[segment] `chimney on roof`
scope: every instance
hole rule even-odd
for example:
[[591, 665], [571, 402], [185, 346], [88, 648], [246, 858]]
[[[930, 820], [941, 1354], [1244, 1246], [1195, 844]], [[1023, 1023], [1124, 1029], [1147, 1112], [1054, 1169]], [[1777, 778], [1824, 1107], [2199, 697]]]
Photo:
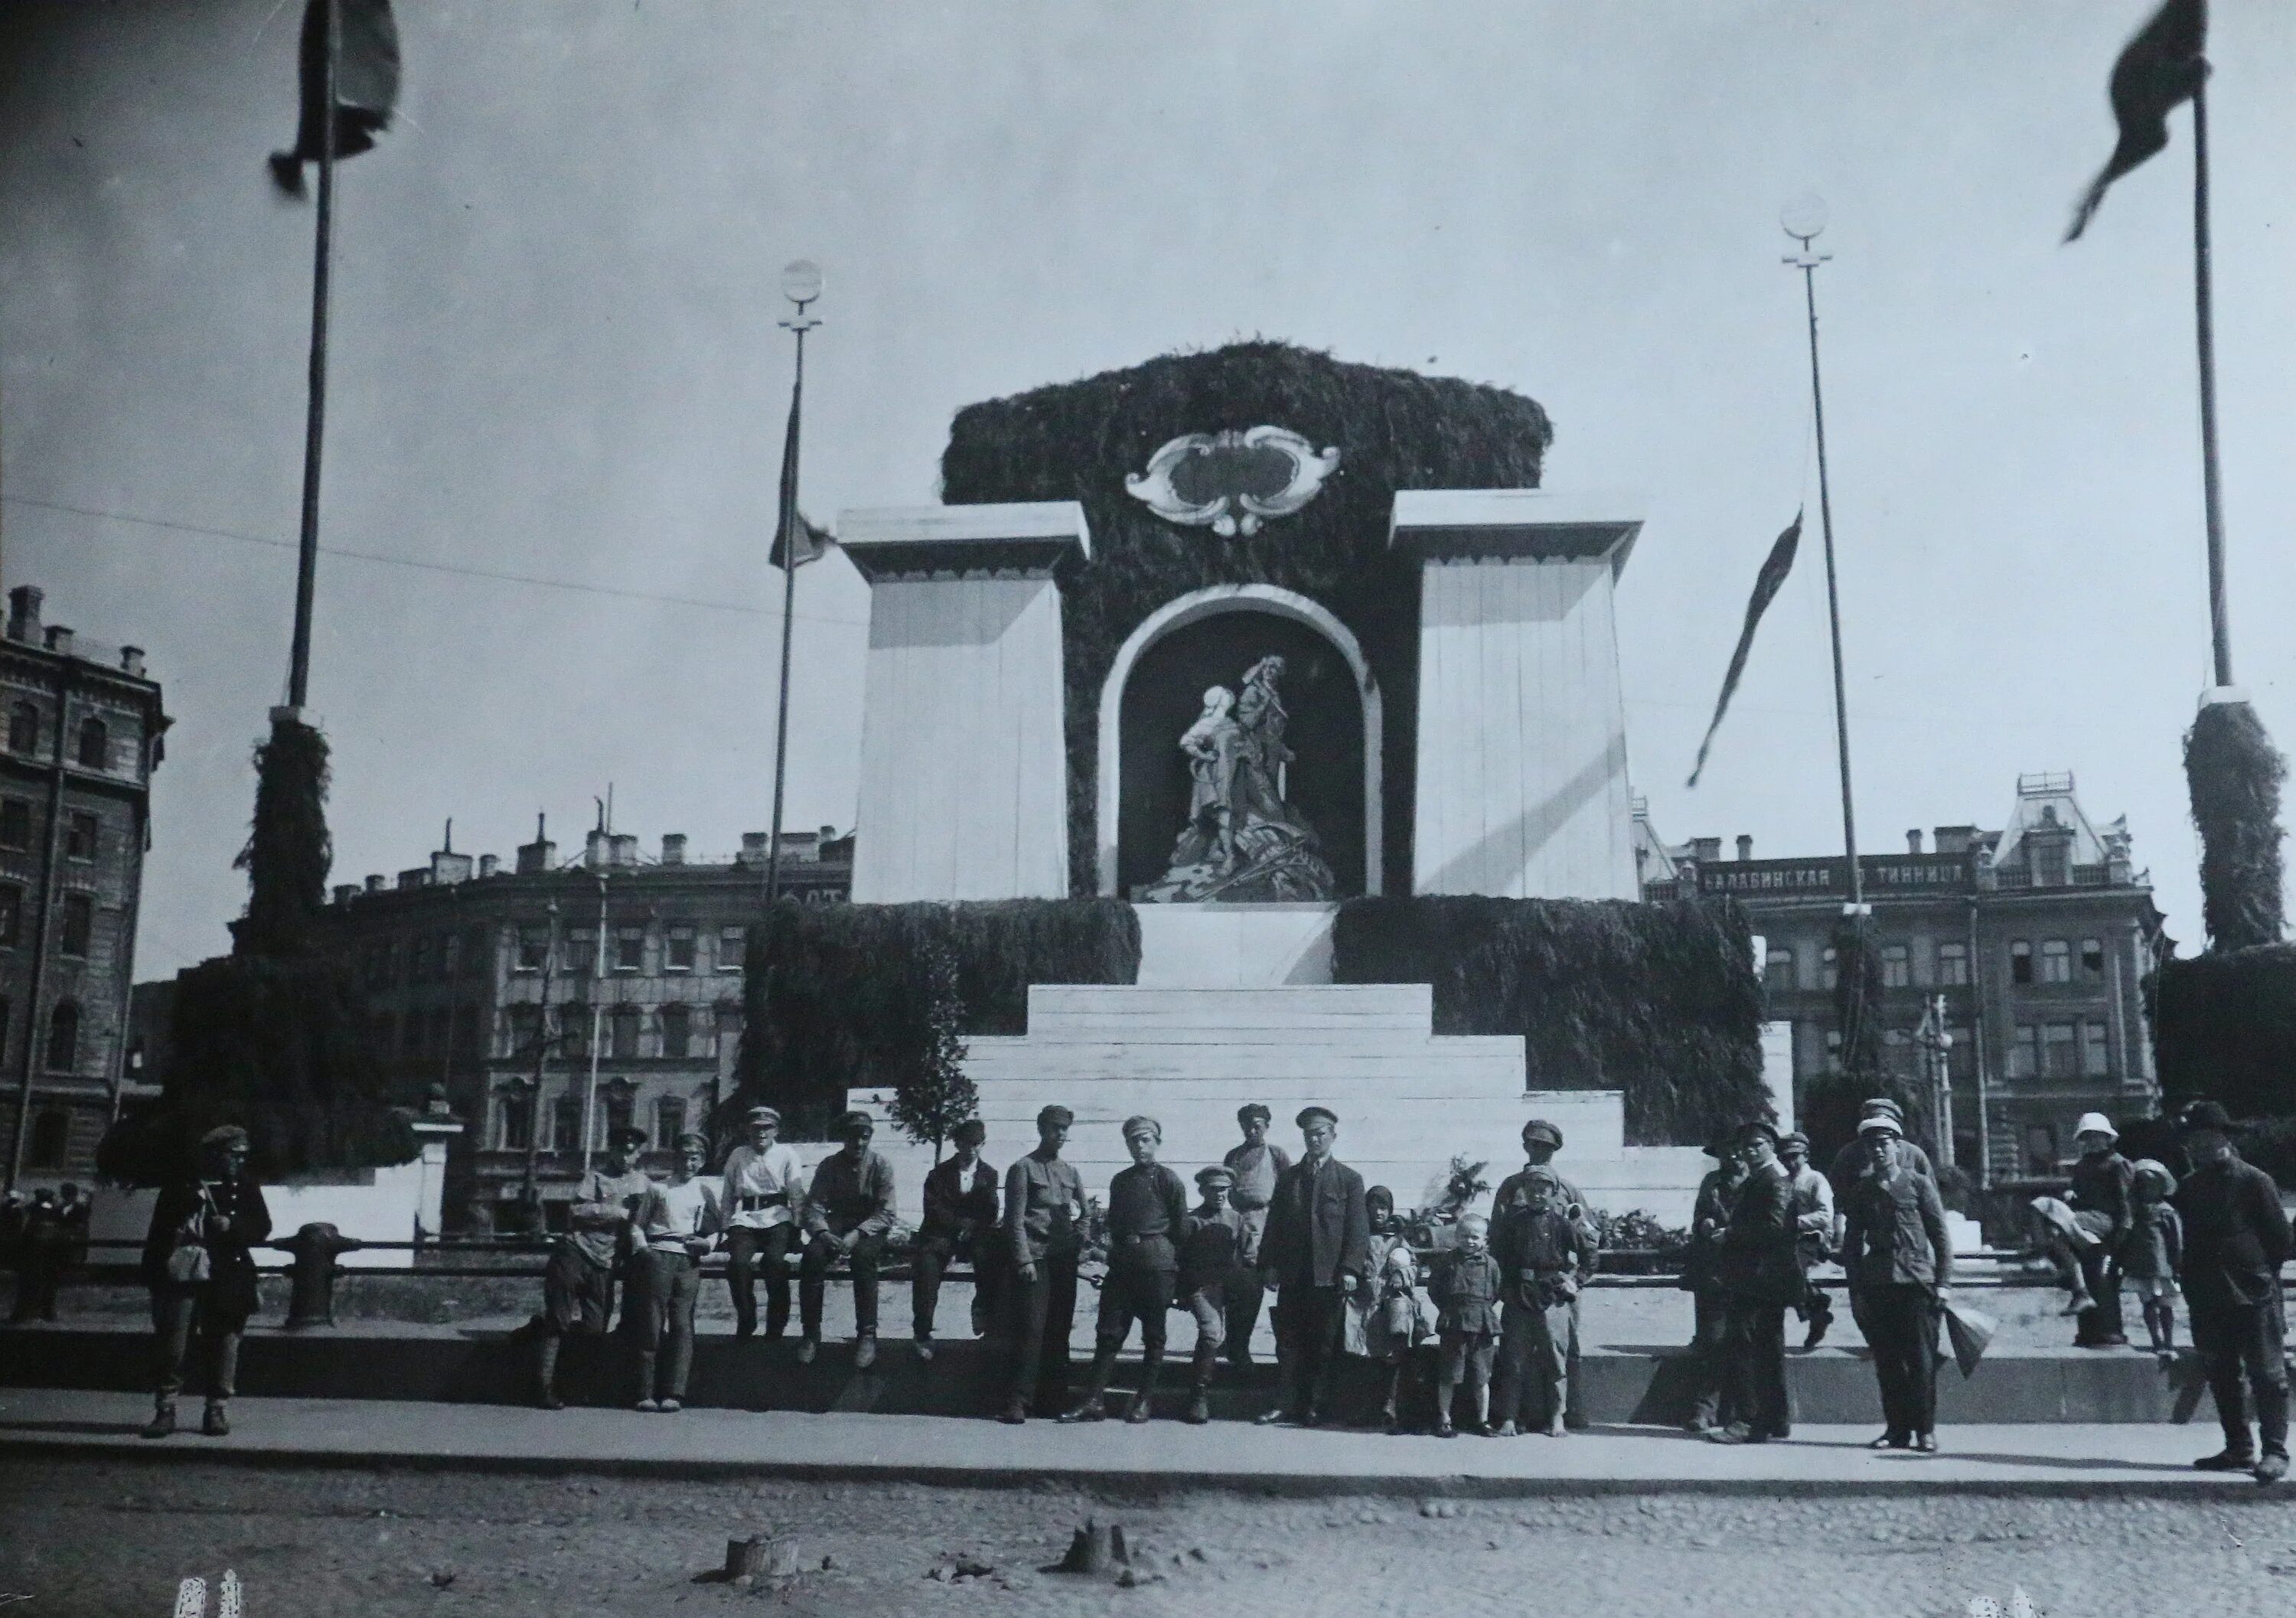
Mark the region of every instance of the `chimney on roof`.
[[609, 834], [601, 827], [594, 827], [586, 834], [584, 858], [585, 867], [594, 870], [603, 868], [610, 858]]
[[359, 894], [362, 890], [358, 883], [337, 883], [332, 889], [332, 901], [338, 905], [346, 903]]
[[5, 633], [9, 639], [35, 644], [39, 637], [44, 593], [38, 587], [23, 584], [8, 592], [9, 612]]
[[364, 878], [364, 891], [368, 893], [378, 893], [386, 890], [386, 878], [381, 874], [370, 874]]
[[635, 867], [639, 864], [638, 836], [631, 834], [609, 834], [609, 858], [611, 865], [616, 867]]
[[827, 843], [835, 840], [835, 829], [832, 825], [824, 825], [818, 829], [818, 842]]
[[1736, 836], [1736, 858], [1740, 861], [1750, 861], [1752, 858], [1752, 850], [1753, 840], [1751, 834], [1741, 834]]
[[142, 678], [145, 673], [145, 649], [130, 645], [123, 645], [120, 649], [120, 667], [123, 672], [134, 678]]
[[1719, 862], [1722, 839], [1718, 836], [1694, 838], [1691, 840], [1692, 858], [1701, 865]]
[[431, 885], [431, 872], [430, 866], [408, 868], [398, 873], [397, 882], [398, 888], [402, 891], [415, 890]]
[[68, 657], [75, 655], [74, 645], [74, 630], [62, 625], [50, 625], [44, 629], [45, 643], [48, 650], [59, 655]]
[[490, 853], [480, 855], [478, 858], [477, 875], [480, 879], [490, 878], [496, 875], [499, 867], [498, 857]]
[[1937, 853], [1956, 855], [1969, 853], [1974, 842], [1977, 829], [1972, 825], [1940, 825], [1934, 828], [1934, 849]]
[[665, 834], [661, 840], [660, 863], [665, 866], [681, 866], [685, 863], [687, 836], [683, 834]]
[[741, 838], [741, 851], [737, 861], [743, 866], [761, 866], [767, 863], [769, 834], [763, 832], [744, 832]]
[[1923, 832], [1919, 828], [1909, 828], [1906, 834], [1908, 854], [1919, 855], [1923, 853]]
[[515, 869], [519, 875], [538, 874], [549, 871], [554, 863], [555, 845], [546, 837], [546, 817], [538, 811], [536, 838], [533, 842], [521, 846], [517, 849]]

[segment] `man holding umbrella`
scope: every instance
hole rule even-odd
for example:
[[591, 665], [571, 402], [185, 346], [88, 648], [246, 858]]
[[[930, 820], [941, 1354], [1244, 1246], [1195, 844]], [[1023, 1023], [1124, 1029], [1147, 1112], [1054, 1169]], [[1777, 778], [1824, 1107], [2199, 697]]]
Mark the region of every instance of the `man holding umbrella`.
[[1904, 1154], [1897, 1121], [1883, 1114], [1862, 1121], [1857, 1139], [1868, 1157], [1867, 1169], [1852, 1184], [1844, 1205], [1845, 1228], [1842, 1260], [1873, 1354], [1887, 1430], [1867, 1446], [1874, 1450], [1906, 1449], [1934, 1454], [1938, 1310], [1948, 1294], [1953, 1250], [1935, 1180], [1915, 1172]]
[[[2193, 1169], [2172, 1197], [2184, 1223], [2185, 1240], [2181, 1274], [2194, 1338], [2215, 1400], [2225, 1437], [2225, 1449], [2194, 1464], [2203, 1471], [2251, 1471], [2259, 1483], [2275, 1482], [2288, 1472], [2288, 1379], [2284, 1346], [2285, 1325], [2279, 1276], [2296, 1244], [2272, 1177], [2241, 1159], [2232, 1143], [2233, 1122], [2220, 1104], [2201, 1100], [2185, 1109], [2179, 1129]], [[2253, 1399], [2262, 1454], [2250, 1429], [2246, 1394]]]

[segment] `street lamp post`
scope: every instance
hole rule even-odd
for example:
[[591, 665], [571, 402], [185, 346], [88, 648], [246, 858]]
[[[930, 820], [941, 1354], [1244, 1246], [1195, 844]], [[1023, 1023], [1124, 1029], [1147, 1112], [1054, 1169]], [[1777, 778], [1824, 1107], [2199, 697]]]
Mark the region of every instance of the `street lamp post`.
[[542, 1122], [542, 1105], [547, 1055], [550, 1044], [550, 1021], [557, 935], [558, 907], [554, 899], [547, 905], [547, 931], [536, 1026], [533, 1071], [530, 1080], [529, 1109], [521, 1203], [533, 1233], [542, 1230], [538, 1186], [538, 1165]]
[[778, 324], [795, 333], [795, 373], [780, 486], [779, 538], [784, 579], [772, 814], [766, 879], [766, 902], [770, 908], [779, 898], [790, 699], [794, 587], [800, 542], [798, 499], [801, 400], [806, 335], [822, 323], [806, 311], [821, 295], [823, 282], [818, 265], [801, 259], [788, 265], [782, 273], [781, 290], [795, 311]]

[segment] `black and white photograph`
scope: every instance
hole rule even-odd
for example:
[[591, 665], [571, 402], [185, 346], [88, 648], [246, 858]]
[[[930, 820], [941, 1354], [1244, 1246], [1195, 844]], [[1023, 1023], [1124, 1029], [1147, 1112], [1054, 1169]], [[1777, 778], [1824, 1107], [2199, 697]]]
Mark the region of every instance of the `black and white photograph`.
[[2178, 1618], [2296, 1610], [2286, 1266], [2296, 1255], [2296, 947], [2284, 892], [2296, 687], [2296, 9], [2256, 0], [0, 0], [0, 1607], [8, 1618], [920, 1618], [946, 1614], [1360, 1618]]

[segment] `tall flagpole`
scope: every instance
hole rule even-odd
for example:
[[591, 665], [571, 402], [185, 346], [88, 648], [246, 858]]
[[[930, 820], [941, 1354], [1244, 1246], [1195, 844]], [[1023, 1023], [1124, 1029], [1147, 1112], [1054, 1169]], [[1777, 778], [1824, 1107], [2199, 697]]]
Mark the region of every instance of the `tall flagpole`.
[[780, 489], [779, 538], [784, 581], [772, 814], [766, 879], [766, 902], [770, 908], [779, 898], [783, 835], [793, 620], [794, 581], [799, 561], [799, 464], [805, 337], [821, 321], [807, 316], [807, 307], [819, 297], [822, 284], [818, 267], [802, 259], [785, 267], [781, 280], [784, 294], [795, 307], [795, 315], [778, 323], [796, 335], [795, 373]]
[[1819, 357], [1818, 323], [1815, 307], [1814, 270], [1832, 256], [1815, 253], [1810, 244], [1824, 226], [1827, 216], [1823, 201], [1812, 194], [1789, 203], [1780, 217], [1783, 228], [1800, 243], [1800, 251], [1782, 260], [1804, 275], [1816, 457], [1820, 489], [1821, 523], [1825, 569], [1841, 794], [1849, 890], [1845, 914], [1861, 917], [1866, 912], [1855, 826], [1841, 634]]
[[326, 0], [326, 44], [323, 78], [323, 127], [318, 160], [318, 184], [316, 209], [313, 308], [309, 352], [307, 426], [295, 609], [288, 705], [299, 714], [308, 702], [311, 629], [318, 543], [320, 483], [324, 410], [332, 237], [332, 206], [337, 142], [337, 104], [341, 28], [341, 0]]
[[2203, 484], [2214, 682], [2220, 688], [2234, 685], [2226, 607], [2225, 545], [2221, 515], [2217, 418], [2205, 72], [2202, 73], [2192, 97], [2195, 160], [2194, 231], [2196, 325], [2203, 458]]

